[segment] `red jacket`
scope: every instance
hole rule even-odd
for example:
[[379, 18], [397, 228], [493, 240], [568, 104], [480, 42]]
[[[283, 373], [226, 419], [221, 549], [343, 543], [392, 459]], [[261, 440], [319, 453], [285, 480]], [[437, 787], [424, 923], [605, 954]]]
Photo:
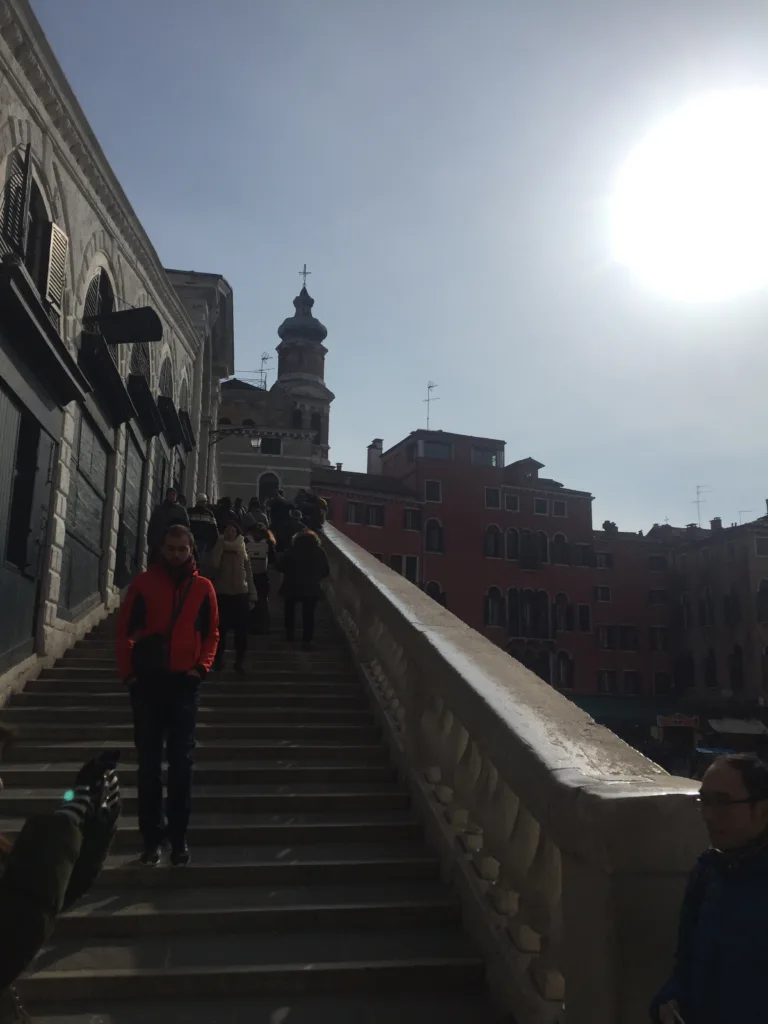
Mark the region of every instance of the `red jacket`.
[[[134, 577], [120, 611], [116, 634], [116, 649], [119, 675], [123, 680], [133, 675], [132, 648], [135, 641], [148, 634], [167, 634], [173, 612], [190, 576], [178, 582], [174, 581], [163, 565], [159, 563], [150, 566], [146, 571]], [[197, 671], [203, 678], [212, 665], [219, 641], [217, 602], [213, 585], [193, 569], [191, 573], [192, 585], [173, 630], [170, 646], [170, 672]]]

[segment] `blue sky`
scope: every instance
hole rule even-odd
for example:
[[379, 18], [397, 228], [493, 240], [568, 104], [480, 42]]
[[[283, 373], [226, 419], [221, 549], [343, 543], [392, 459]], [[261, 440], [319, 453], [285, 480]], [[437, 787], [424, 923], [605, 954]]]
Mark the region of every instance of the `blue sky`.
[[611, 517], [624, 529], [647, 529], [654, 521], [693, 522], [696, 484], [711, 487], [701, 514], [737, 521], [739, 510], [764, 513], [767, 426], [768, 304], [765, 292], [714, 305], [687, 305], [650, 294], [610, 260], [606, 208], [612, 184], [627, 152], [665, 114], [698, 93], [735, 84], [768, 85], [764, 54], [768, 9], [762, 0], [651, 0], [627, 5], [611, 0], [79, 0], [32, 0], [33, 6], [111, 164], [166, 266], [223, 273], [235, 293], [237, 369], [250, 369], [278, 342], [276, 331], [301, 283], [297, 273], [306, 261], [317, 316], [329, 327], [326, 381], [337, 396], [331, 415], [331, 458], [362, 470], [366, 446], [377, 435], [389, 445], [424, 423], [426, 382], [439, 383], [432, 427], [507, 439], [507, 461], [534, 455], [557, 480], [595, 494], [595, 523]]

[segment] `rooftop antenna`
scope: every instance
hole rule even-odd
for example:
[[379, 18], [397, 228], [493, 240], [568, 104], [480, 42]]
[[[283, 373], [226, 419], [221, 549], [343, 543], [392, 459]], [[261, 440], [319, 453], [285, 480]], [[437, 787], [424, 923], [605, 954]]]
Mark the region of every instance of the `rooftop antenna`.
[[303, 266], [303, 270], [299, 272], [299, 275], [303, 277], [303, 284], [306, 288], [306, 280], [307, 276], [311, 276], [311, 272], [307, 270], [306, 262]]
[[427, 430], [430, 430], [431, 404], [435, 401], [441, 400], [438, 398], [434, 397], [433, 392], [438, 385], [430, 380], [427, 385], [427, 397], [423, 400], [427, 407]]
[[267, 388], [267, 375], [268, 371], [267, 364], [274, 358], [266, 351], [261, 354], [261, 364], [259, 372], [258, 370], [259, 387], [266, 391]]
[[752, 510], [738, 510], [739, 518], [739, 525], [743, 524], [743, 516], [752, 513]]
[[709, 493], [711, 489], [706, 485], [696, 485], [696, 499], [691, 502], [697, 505], [698, 523], [699, 528], [701, 528], [701, 505], [706, 502], [706, 498], [702, 497], [703, 494]]

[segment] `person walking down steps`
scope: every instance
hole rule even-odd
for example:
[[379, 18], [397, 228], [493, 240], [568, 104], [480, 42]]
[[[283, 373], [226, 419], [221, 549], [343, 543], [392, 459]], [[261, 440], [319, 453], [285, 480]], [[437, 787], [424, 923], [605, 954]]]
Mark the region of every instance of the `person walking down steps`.
[[227, 635], [231, 630], [234, 634], [235, 656], [235, 671], [242, 672], [246, 652], [250, 610], [255, 606], [257, 597], [251, 566], [239, 522], [233, 517], [218, 540], [210, 556], [208, 567], [208, 572], [216, 590], [220, 617], [220, 641], [213, 668], [217, 671], [223, 669]]
[[[129, 689], [134, 722], [134, 737], [138, 761], [139, 827], [145, 847], [140, 862], [152, 866], [158, 865], [165, 840], [171, 840], [171, 862], [175, 867], [189, 863], [186, 835], [189, 821], [195, 732], [201, 683], [212, 666], [218, 642], [218, 608], [212, 582], [199, 575], [192, 555], [192, 538], [188, 528], [176, 525], [166, 531], [158, 562], [134, 578], [120, 611], [116, 633], [116, 651], [119, 675]], [[168, 751], [167, 826], [163, 819], [162, 766], [164, 745]]]
[[302, 605], [302, 638], [304, 649], [310, 649], [313, 642], [316, 606], [322, 595], [322, 582], [330, 573], [328, 560], [316, 533], [306, 530], [295, 535], [289, 548], [281, 557], [277, 566], [284, 576], [281, 592], [285, 600], [285, 620], [286, 640], [291, 643], [294, 638], [296, 609], [297, 603]]

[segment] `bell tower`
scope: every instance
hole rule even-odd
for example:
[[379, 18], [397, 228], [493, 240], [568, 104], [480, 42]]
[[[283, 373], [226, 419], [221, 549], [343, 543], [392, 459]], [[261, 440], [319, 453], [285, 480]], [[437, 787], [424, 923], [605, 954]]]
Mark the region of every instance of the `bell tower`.
[[329, 466], [329, 421], [330, 405], [335, 396], [325, 385], [324, 366], [327, 349], [323, 343], [327, 336], [327, 329], [312, 313], [314, 302], [306, 287], [306, 277], [309, 273], [305, 266], [302, 272], [304, 284], [299, 294], [293, 301], [295, 313], [283, 321], [277, 331], [281, 341], [277, 347], [278, 359], [277, 379], [271, 390], [284, 394], [289, 400], [290, 406], [291, 428], [313, 431], [312, 461]]

